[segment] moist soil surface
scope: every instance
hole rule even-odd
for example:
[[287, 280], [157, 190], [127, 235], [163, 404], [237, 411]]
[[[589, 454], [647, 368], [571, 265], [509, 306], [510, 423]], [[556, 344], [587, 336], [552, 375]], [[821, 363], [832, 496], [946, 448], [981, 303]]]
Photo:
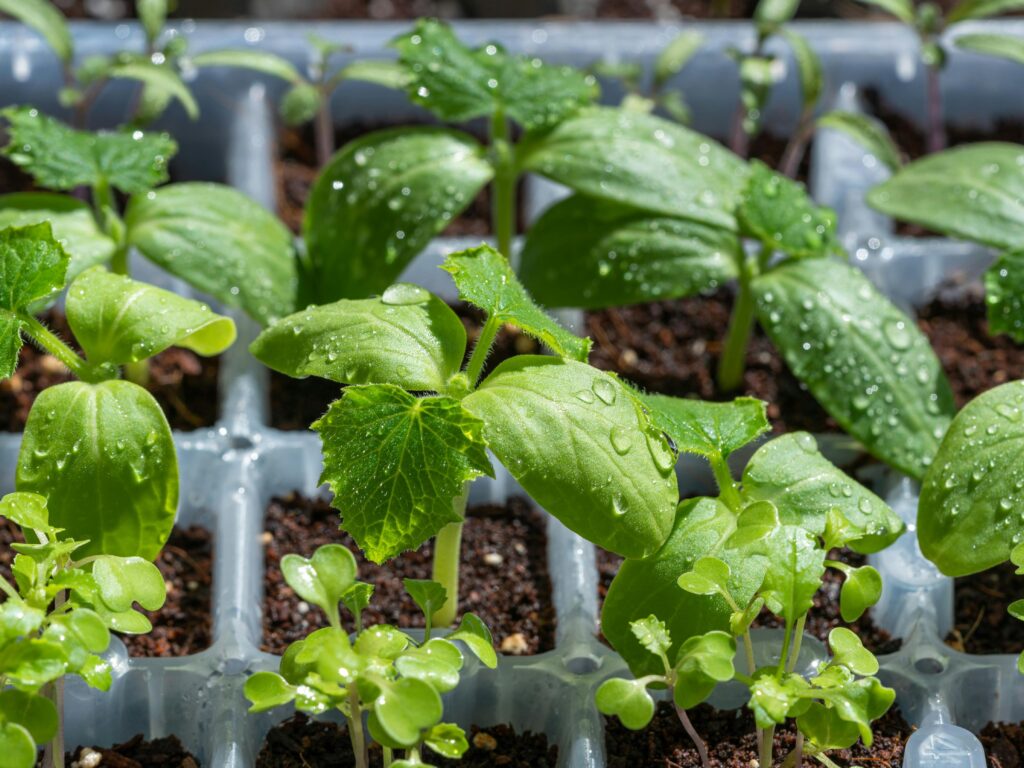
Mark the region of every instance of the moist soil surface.
[[[545, 526], [542, 514], [522, 498], [514, 497], [505, 505], [477, 505], [469, 508], [463, 533], [459, 613], [475, 612], [491, 630], [497, 648], [503, 653], [524, 655], [553, 649], [555, 620], [547, 562]], [[273, 499], [268, 507], [263, 538], [266, 567], [263, 622], [265, 651], [281, 654], [290, 644], [327, 624], [319, 609], [301, 602], [284, 581], [279, 565], [282, 556], [292, 552], [308, 557], [321, 545], [338, 542], [350, 548], [357, 558], [359, 580], [375, 585], [373, 597], [363, 616], [364, 625], [387, 623], [403, 628], [424, 627], [424, 617], [404, 590], [402, 578], [430, 579], [433, 541], [380, 566], [366, 561], [351, 536], [339, 530], [340, 515], [325, 500], [311, 499], [295, 493]], [[348, 613], [343, 609], [343, 622], [350, 631], [355, 627]]]
[[988, 767], [993, 768], [1020, 768], [1024, 763], [1024, 722], [1020, 723], [988, 723], [982, 730], [979, 736], [985, 751]]
[[[346, 726], [335, 723], [315, 721], [300, 713], [270, 729], [257, 758], [256, 768], [354, 768], [355, 763]], [[510, 768], [554, 768], [557, 763], [558, 748], [554, 745], [548, 746], [546, 735], [527, 732], [519, 734], [508, 724], [484, 728], [472, 727], [467, 736], [470, 747], [460, 760], [444, 759], [426, 748], [423, 757], [430, 765], [464, 768], [491, 768], [495, 766]], [[370, 768], [382, 768], [382, 757], [379, 749], [374, 746], [370, 751]]]
[[87, 747], [80, 747], [67, 755], [67, 764], [73, 768], [77, 766], [97, 766], [101, 768], [199, 768], [200, 763], [191, 753], [187, 751], [176, 736], [169, 736], [146, 741], [140, 734], [125, 742], [109, 748]]
[[[868, 610], [857, 622], [847, 623], [842, 620], [839, 608], [839, 598], [843, 577], [837, 570], [829, 568], [825, 572], [822, 585], [814, 596], [813, 605], [808, 615], [805, 631], [823, 642], [827, 641], [829, 632], [837, 626], [843, 626], [855, 631], [868, 649], [877, 654], [893, 653], [901, 647], [901, 641], [875, 625]], [[597, 547], [598, 587], [599, 603], [603, 604], [608, 589], [622, 561], [620, 556]], [[846, 549], [830, 551], [829, 558], [842, 561], [856, 567], [866, 564], [865, 557]], [[765, 609], [754, 623], [753, 627], [782, 627], [782, 620]]]
[[594, 340], [590, 361], [595, 367], [615, 372], [647, 391], [683, 397], [695, 397], [705, 400], [730, 400], [739, 395], [750, 395], [768, 402], [768, 415], [775, 431], [806, 430], [819, 433], [840, 431], [838, 426], [789, 370], [781, 356], [759, 328], [754, 328], [748, 348], [742, 390], [725, 394], [718, 391], [715, 378], [733, 301], [732, 289], [724, 288], [712, 294], [608, 309], [586, 313], [586, 331]]
[[1011, 563], [1004, 563], [986, 571], [954, 579], [954, 627], [945, 639], [948, 644], [958, 650], [974, 654], [1017, 654], [1024, 650], [1024, 624], [1007, 613], [1007, 606], [1024, 595], [1024, 578], [1015, 574], [1016, 567]]
[[[653, 721], [645, 730], [631, 731], [622, 726], [617, 718], [605, 717], [608, 768], [701, 768], [700, 757], [669, 703], [661, 702], [658, 707]], [[715, 768], [750, 768], [759, 764], [753, 715], [745, 708], [733, 711], [720, 711], [704, 703], [687, 712], [695, 729], [707, 744], [711, 765]], [[859, 741], [852, 749], [831, 751], [828, 756], [839, 766], [862, 766], [876, 768], [901, 768], [905, 742], [913, 730], [894, 707], [872, 725], [874, 740], [872, 748], [865, 748]], [[774, 755], [777, 764], [794, 749], [796, 733], [792, 726], [777, 729], [774, 742]]]
[[[156, 399], [173, 429], [187, 431], [213, 425], [217, 418], [219, 357], [203, 358], [188, 350], [172, 347], [149, 359], [150, 380], [146, 387]], [[31, 343], [25, 343], [20, 350], [18, 366], [13, 376], [0, 382], [0, 430], [14, 432], [23, 431], [31, 407], [39, 393], [45, 388], [73, 380], [72, 376], [56, 358], [43, 352]], [[78, 351], [74, 338], [63, 314], [51, 309], [42, 319], [45, 324]]]

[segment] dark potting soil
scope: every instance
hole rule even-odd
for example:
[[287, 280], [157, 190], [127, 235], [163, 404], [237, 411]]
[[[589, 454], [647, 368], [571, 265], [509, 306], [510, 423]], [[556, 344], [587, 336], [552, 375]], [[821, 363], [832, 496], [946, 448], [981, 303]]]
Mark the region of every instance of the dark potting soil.
[[960, 651], [977, 654], [1017, 654], [1024, 650], [1024, 624], [1007, 613], [1007, 605], [1024, 596], [1024, 578], [1015, 574], [1016, 568], [1012, 563], [1004, 563], [988, 570], [954, 580], [954, 626], [945, 639], [947, 644]]
[[[270, 729], [257, 758], [256, 768], [354, 768], [355, 763], [346, 726], [331, 722], [322, 722], [309, 719], [306, 715], [300, 713]], [[473, 727], [467, 735], [470, 747], [460, 760], [445, 759], [426, 749], [423, 757], [432, 765], [465, 768], [491, 768], [496, 765], [510, 768], [554, 768], [557, 762], [558, 747], [554, 745], [549, 746], [545, 735], [528, 732], [517, 734], [511, 726], [503, 724], [486, 728]], [[381, 768], [382, 758], [380, 750], [375, 746], [370, 749], [370, 768]]]
[[609, 309], [586, 313], [586, 331], [595, 340], [589, 362], [596, 367], [615, 372], [647, 391], [676, 396], [695, 397], [706, 400], [729, 400], [738, 395], [750, 395], [768, 402], [768, 415], [775, 431], [806, 430], [817, 433], [839, 431], [839, 427], [792, 374], [770, 340], [756, 327], [748, 348], [742, 390], [730, 393], [719, 393], [716, 383], [716, 368], [721, 354], [732, 305], [732, 291], [724, 287], [713, 294]]
[[979, 285], [959, 289], [940, 292], [935, 299], [917, 312], [919, 326], [928, 337], [950, 382], [958, 410], [979, 395], [1001, 384], [1024, 377], [1024, 348], [1006, 335], [991, 336], [989, 332], [983, 291]]
[[1024, 722], [1019, 723], [988, 723], [980, 732], [979, 736], [985, 751], [988, 768], [1021, 768], [1024, 764]]
[[[497, 648], [505, 654], [527, 655], [553, 649], [555, 620], [547, 562], [544, 516], [522, 498], [512, 497], [506, 505], [478, 505], [469, 508], [463, 533], [459, 613], [474, 612], [489, 626]], [[359, 565], [358, 578], [375, 586], [374, 596], [363, 616], [364, 625], [387, 623], [403, 628], [423, 627], [425, 618], [404, 590], [403, 578], [430, 579], [433, 541], [380, 566], [366, 561], [350, 536], [339, 529], [339, 513], [325, 501], [294, 493], [273, 499], [267, 510], [263, 539], [266, 568], [263, 612], [264, 650], [280, 655], [290, 644], [327, 624], [319, 609], [303, 604], [285, 583], [279, 565], [282, 556], [292, 552], [308, 557], [321, 545], [338, 542], [353, 550]], [[350, 616], [343, 608], [343, 621], [349, 630], [355, 629]]]
[[[172, 347], [149, 359], [150, 381], [146, 387], [156, 399], [173, 429], [187, 431], [214, 425], [218, 410], [217, 385], [220, 357], [203, 358], [186, 349]], [[22, 431], [35, 398], [45, 388], [73, 380], [72, 376], [56, 358], [43, 352], [31, 343], [25, 343], [20, 351], [18, 367], [12, 377], [0, 381], [0, 429], [13, 432]], [[73, 347], [77, 347], [63, 314], [51, 309], [41, 320]]]
[[200, 763], [191, 753], [187, 751], [175, 735], [149, 740], [145, 740], [140, 733], [127, 741], [109, 748], [89, 747], [80, 747], [67, 755], [67, 764], [73, 768], [77, 766], [98, 766], [102, 768], [199, 768]]
[[[670, 704], [663, 702], [658, 705], [653, 722], [645, 729], [636, 732], [626, 729], [617, 718], [605, 717], [607, 768], [700, 768], [701, 764], [698, 753]], [[753, 715], [745, 708], [733, 711], [721, 711], [702, 703], [687, 713], [695, 729], [707, 745], [711, 764], [715, 768], [750, 768], [759, 764]], [[881, 718], [872, 724], [874, 739], [871, 749], [858, 742], [852, 749], [831, 751], [828, 756], [840, 766], [870, 765], [879, 768], [901, 768], [905, 743], [913, 730], [894, 706]], [[778, 763], [795, 748], [795, 730], [791, 727], [782, 727], [776, 730], [774, 741], [774, 756]]]
[[[833, 569], [827, 569], [821, 587], [814, 597], [814, 604], [808, 615], [805, 631], [820, 640], [827, 641], [828, 633], [837, 626], [848, 627], [857, 633], [866, 647], [877, 654], [893, 653], [901, 647], [901, 641], [875, 625], [869, 611], [853, 624], [844, 623], [840, 615], [839, 597], [844, 576]], [[622, 562], [623, 557], [597, 547], [598, 588], [599, 604], [603, 605], [608, 590]], [[837, 559], [854, 566], [865, 564], [865, 557], [847, 549], [830, 551], [830, 559]], [[759, 627], [781, 627], [784, 623], [777, 617], [765, 609], [752, 626]]]

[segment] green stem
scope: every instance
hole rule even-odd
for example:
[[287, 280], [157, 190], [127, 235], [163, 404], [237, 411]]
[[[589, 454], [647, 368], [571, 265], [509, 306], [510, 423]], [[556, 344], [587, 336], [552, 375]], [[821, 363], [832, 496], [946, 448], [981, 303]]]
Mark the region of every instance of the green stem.
[[501, 326], [501, 321], [489, 316], [483, 327], [466, 368], [466, 375], [471, 387], [475, 387], [480, 376], [491, 347]]
[[742, 507], [742, 501], [736, 483], [733, 478], [727, 462], [721, 455], [711, 458], [710, 462], [719, 491], [720, 498], [734, 514], [738, 514]]
[[497, 243], [497, 248], [509, 261], [513, 261], [512, 242], [516, 212], [515, 186], [516, 182], [516, 171], [513, 151], [509, 139], [509, 128], [507, 119], [502, 111], [498, 110], [491, 118], [491, 139], [494, 158], [495, 174], [493, 184], [492, 223]]
[[790, 657], [787, 663], [786, 670], [791, 673], [795, 670], [801, 648], [806, 620], [806, 614], [797, 621], [794, 635], [793, 646], [790, 653]]
[[390, 747], [382, 746], [383, 756], [383, 768], [389, 768], [392, 764], [394, 759], [393, 755], [393, 751]]
[[[446, 603], [432, 616], [431, 625], [439, 627], [447, 627], [453, 624], [457, 613], [459, 592], [459, 568], [461, 560], [461, 543], [463, 522], [449, 524], [442, 528], [435, 538], [432, 572], [432, 579], [444, 587], [447, 594]], [[453, 510], [460, 518], [464, 518], [469, 491], [469, 483], [465, 483], [461, 494], [453, 500]]]
[[24, 324], [26, 332], [42, 347], [65, 366], [79, 379], [85, 381], [91, 381], [93, 374], [93, 368], [54, 333], [35, 317], [27, 313], [18, 313], [18, 318]]
[[741, 265], [737, 296], [733, 309], [722, 354], [719, 363], [717, 379], [720, 391], [724, 393], [738, 389], [742, 385], [746, 353], [755, 319], [755, 303], [750, 287], [752, 266], [745, 259]]
[[145, 388], [150, 384], [150, 370], [148, 358], [143, 360], [126, 363], [124, 369], [126, 379]]
[[753, 676], [756, 669], [753, 648], [752, 641], [749, 629], [744, 633], [743, 638], [746, 659], [748, 667], [748, 675]]
[[[65, 757], [63, 705], [64, 701], [64, 678], [59, 678], [46, 686], [46, 696], [53, 702], [58, 718], [58, 726], [53, 738], [44, 749], [44, 758], [43, 763], [45, 768], [64, 768], [65, 762]], [[62, 607], [66, 603], [65, 594], [62, 590], [54, 598], [55, 607]]]
[[773, 760], [773, 746], [775, 727], [766, 728], [761, 732], [760, 741], [759, 760], [760, 768], [772, 768]]
[[348, 719], [349, 733], [357, 768], [369, 768], [368, 752], [364, 734], [358, 692], [353, 684], [348, 690], [349, 710]]
[[787, 621], [785, 628], [784, 640], [782, 650], [777, 668], [777, 674], [781, 675], [785, 671], [791, 644], [792, 632], [792, 625]]
[[128, 252], [128, 248], [123, 246], [117, 248], [111, 258], [110, 267], [111, 271], [115, 274], [129, 276]]

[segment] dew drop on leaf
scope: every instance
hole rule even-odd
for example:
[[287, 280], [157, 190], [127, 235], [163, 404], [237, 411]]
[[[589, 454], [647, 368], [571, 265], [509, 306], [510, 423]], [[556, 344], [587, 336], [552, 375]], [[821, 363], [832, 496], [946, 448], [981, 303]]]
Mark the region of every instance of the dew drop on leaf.
[[596, 378], [592, 385], [592, 389], [599, 399], [607, 405], [613, 405], [616, 399], [616, 393], [614, 385], [608, 380], [604, 378]]
[[430, 293], [426, 290], [419, 286], [408, 283], [396, 283], [385, 290], [381, 298], [383, 303], [395, 306], [400, 306], [426, 303], [430, 297]]
[[629, 430], [619, 425], [617, 425], [612, 428], [610, 435], [610, 439], [613, 447], [618, 455], [625, 455], [632, 449], [632, 439]]

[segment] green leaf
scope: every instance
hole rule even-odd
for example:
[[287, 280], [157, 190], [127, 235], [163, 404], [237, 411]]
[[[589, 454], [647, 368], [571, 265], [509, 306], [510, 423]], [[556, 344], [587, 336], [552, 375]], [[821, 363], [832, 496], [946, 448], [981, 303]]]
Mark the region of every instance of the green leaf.
[[947, 575], [961, 576], [985, 570], [1006, 560], [1024, 532], [1019, 511], [1024, 500], [1024, 482], [1024, 382], [1016, 381], [999, 386], [977, 397], [963, 408], [953, 421], [923, 482], [918, 510], [918, 539], [923, 553]]
[[667, 655], [672, 645], [671, 638], [665, 624], [652, 614], [646, 618], [631, 622], [631, 631], [641, 646], [651, 653], [659, 656]]
[[826, 256], [839, 250], [835, 238], [836, 217], [832, 210], [814, 205], [804, 186], [777, 173], [763, 163], [755, 160], [751, 165], [751, 171], [737, 211], [741, 233], [759, 241], [770, 251], [777, 251], [799, 258]]
[[16, 492], [5, 495], [0, 500], [0, 516], [7, 518], [21, 528], [47, 532], [51, 530], [49, 524], [46, 497], [35, 493]]
[[664, 47], [655, 59], [654, 68], [654, 82], [656, 88], [660, 88], [671, 78], [680, 73], [698, 51], [704, 42], [704, 37], [701, 33], [694, 31], [687, 31], [676, 36], [669, 44]]
[[780, 524], [778, 510], [771, 501], [755, 501], [742, 509], [738, 518], [736, 532], [729, 538], [727, 545], [731, 548], [745, 547], [763, 539], [774, 531]]
[[913, 0], [860, 0], [866, 4], [874, 6], [881, 9], [894, 16], [899, 20], [908, 25], [914, 25], [915, 21], [915, 14]]
[[[353, 646], [354, 651], [360, 656], [367, 657], [375, 657], [389, 661], [395, 660], [410, 647], [411, 640], [408, 635], [392, 626], [384, 624], [380, 624], [369, 628], [359, 634]], [[335, 633], [335, 637], [344, 633]]]
[[371, 561], [380, 562], [417, 547], [438, 532], [445, 524], [462, 520], [461, 514], [453, 509], [453, 501], [462, 491], [464, 483], [484, 474], [494, 474], [486, 453], [483, 423], [458, 401], [448, 397], [417, 398], [393, 385], [348, 386], [343, 395], [313, 427], [323, 440], [324, 468], [320, 481], [329, 483], [335, 495], [334, 503], [342, 514], [342, 528], [351, 533]]
[[273, 76], [295, 84], [302, 83], [305, 79], [299, 71], [288, 59], [272, 52], [250, 48], [244, 49], [227, 49], [205, 52], [192, 57], [191, 64], [198, 68], [219, 67], [244, 68]]
[[760, 26], [776, 27], [791, 20], [796, 13], [800, 0], [759, 0], [754, 12], [753, 18]]
[[789, 45], [795, 59], [800, 76], [803, 106], [805, 110], [813, 110], [820, 97], [824, 87], [824, 75], [821, 60], [810, 45], [807, 38], [789, 29], [784, 29], [782, 33]]
[[123, 557], [106, 556], [98, 558], [93, 565], [92, 573], [98, 587], [100, 596], [106, 606], [116, 612], [127, 611], [136, 603], [148, 610], [157, 610], [163, 605], [166, 598], [166, 589], [163, 576], [153, 563], [140, 557]]
[[812, 744], [824, 750], [833, 749], [846, 749], [854, 745], [860, 737], [860, 731], [855, 724], [842, 719], [834, 708], [830, 708], [818, 702], [813, 702], [807, 711], [797, 719], [798, 728]]
[[1007, 613], [1018, 620], [1024, 620], [1024, 599], [1019, 599], [1012, 602], [1007, 608]]
[[651, 427], [639, 404], [630, 391], [614, 377], [582, 363], [545, 356], [518, 356], [504, 362], [463, 402], [467, 410], [483, 420], [488, 445], [525, 491], [542, 507], [575, 532], [605, 548], [626, 556], [640, 557], [658, 550], [670, 530], [678, 494], [673, 456], [661, 434]]
[[288, 89], [282, 97], [279, 109], [285, 123], [292, 126], [301, 125], [314, 119], [323, 105], [323, 97], [317, 87], [305, 82], [299, 82]]
[[481, 619], [471, 613], [467, 613], [463, 616], [457, 629], [446, 637], [450, 641], [462, 641], [472, 653], [486, 666], [490, 669], [495, 669], [497, 665], [497, 656], [494, 649], [491, 633]]
[[691, 570], [699, 558], [712, 555], [726, 560], [731, 572], [729, 591], [740, 605], [748, 604], [761, 584], [766, 564], [762, 556], [739, 550], [723, 550], [724, 543], [735, 530], [735, 516], [725, 505], [716, 499], [697, 498], [683, 501], [680, 505], [672, 532], [660, 550], [643, 560], [628, 559], [623, 563], [608, 592], [602, 610], [601, 625], [604, 635], [629, 665], [635, 675], [664, 673], [661, 663], [641, 646], [630, 629], [631, 622], [655, 614], [665, 623], [675, 646], [670, 658], [687, 639], [714, 630], [729, 630], [732, 609], [721, 596], [703, 597], [690, 594], [677, 587], [679, 575]]
[[159, 37], [165, 24], [168, 13], [168, 0], [136, 0], [136, 11], [149, 40], [154, 41]]
[[1024, 341], [1024, 251], [1013, 251], [1002, 253], [985, 274], [986, 302], [990, 334], [1006, 333], [1019, 342]]
[[754, 136], [760, 131], [762, 119], [773, 88], [781, 79], [782, 71], [776, 58], [769, 56], [740, 54], [734, 49], [731, 53], [738, 61], [740, 80], [740, 100], [743, 107], [742, 122], [742, 130], [749, 136]]
[[128, 79], [138, 81], [145, 84], [147, 90], [152, 89], [156, 92], [166, 94], [168, 98], [176, 100], [182, 105], [190, 119], [195, 120], [200, 116], [198, 104], [187, 86], [176, 71], [169, 64], [157, 64], [142, 58], [138, 58], [127, 62], [115, 64], [106, 73], [110, 79]]
[[46, 494], [51, 524], [65, 529], [69, 537], [90, 542], [77, 553], [79, 557], [102, 553], [155, 559], [171, 531], [177, 507], [178, 495], [177, 461], [172, 436], [165, 417], [156, 401], [146, 390], [129, 382], [118, 380], [94, 384], [72, 382], [48, 388], [40, 393], [28, 417], [20, 451], [16, 476], [18, 489]]
[[40, 187], [56, 190], [71, 190], [81, 186], [94, 187], [108, 185], [129, 194], [143, 193], [168, 180], [168, 160], [177, 152], [177, 145], [167, 134], [120, 131], [95, 133], [75, 130], [31, 107], [10, 107], [0, 112], [8, 123], [9, 143], [3, 148], [3, 153], [32, 176]]
[[446, 639], [433, 638], [421, 646], [407, 649], [395, 661], [395, 668], [401, 676], [415, 678], [427, 683], [441, 693], [445, 693], [454, 690], [459, 682], [459, 675], [464, 659], [459, 649]]
[[366, 609], [369, 604], [375, 589], [375, 585], [356, 581], [342, 596], [341, 601], [357, 621], [357, 625], [361, 624], [361, 614]]
[[617, 716], [625, 727], [632, 730], [640, 730], [646, 727], [652, 719], [655, 711], [655, 703], [648, 693], [644, 684], [637, 680], [628, 680], [620, 678], [612, 678], [602, 683], [597, 690], [595, 699], [598, 710], [604, 715]]
[[276, 673], [265, 671], [253, 673], [246, 681], [244, 687], [244, 694], [251, 703], [250, 712], [263, 712], [289, 703], [295, 699], [295, 689], [282, 677]]
[[334, 615], [343, 596], [355, 583], [357, 569], [355, 557], [345, 546], [338, 544], [320, 546], [309, 560], [294, 553], [286, 555], [281, 559], [281, 569], [287, 583], [303, 600], [321, 608], [328, 617]]
[[547, 305], [597, 308], [694, 295], [714, 289], [737, 277], [735, 255], [740, 247], [735, 231], [686, 219], [654, 214], [616, 202], [574, 195], [548, 208], [528, 233], [520, 258], [519, 276], [538, 300]]
[[881, 596], [883, 586], [881, 577], [877, 570], [870, 566], [863, 566], [852, 570], [847, 574], [842, 586], [840, 596], [840, 609], [843, 620], [847, 622], [853, 622], [860, 618], [866, 610], [877, 603]]
[[996, 34], [976, 33], [957, 36], [954, 40], [955, 45], [961, 49], [996, 57], [1008, 59], [1019, 64], [1024, 64], [1024, 41], [1019, 37]]
[[67, 656], [62, 646], [45, 640], [32, 638], [25, 639], [9, 644], [0, 651], [0, 672], [5, 676], [5, 684], [9, 684], [21, 690], [32, 691], [66, 674]]
[[845, 133], [863, 146], [865, 150], [894, 173], [902, 167], [902, 157], [899, 149], [885, 124], [874, 117], [867, 114], [836, 110], [819, 117], [817, 123], [818, 128], [834, 129]]
[[458, 317], [446, 303], [423, 289], [410, 284], [397, 284], [387, 289], [380, 299], [346, 300], [308, 309], [285, 318], [263, 331], [249, 347], [254, 356], [272, 369], [297, 378], [311, 375], [349, 384], [395, 384], [412, 391], [440, 391], [460, 368], [466, 350], [466, 330]]
[[[468, 749], [468, 743], [463, 730], [454, 724], [441, 723], [431, 728], [424, 737], [424, 743], [432, 750], [442, 756], [451, 759], [459, 759]], [[397, 762], [391, 765], [398, 766]]]
[[673, 695], [676, 705], [685, 710], [693, 707], [702, 702], [707, 698], [718, 683], [725, 682], [732, 679], [735, 673], [733, 661], [736, 651], [735, 640], [731, 635], [720, 631], [713, 631], [706, 634], [689, 638], [680, 649], [676, 666], [677, 682], [674, 688]]
[[67, 23], [60, 11], [48, 0], [0, 0], [0, 13], [5, 13], [30, 27], [41, 35], [65, 65], [71, 63], [74, 53], [73, 40]]
[[61, 245], [53, 236], [50, 224], [46, 221], [22, 227], [10, 227], [0, 230], [0, 317], [6, 317], [25, 310], [33, 303], [49, 296], [63, 288], [70, 258]]
[[841, 627], [835, 627], [829, 632], [828, 643], [833, 655], [832, 663], [845, 666], [858, 675], [867, 676], [877, 674], [879, 667], [878, 662], [874, 655], [864, 647], [859, 637], [851, 630]]
[[[7, 724], [14, 723], [24, 727], [36, 744], [43, 744], [53, 738], [59, 725], [58, 713], [52, 701], [44, 696], [11, 689], [0, 691], [0, 719]], [[4, 752], [5, 756], [9, 757], [10, 753]]]
[[748, 705], [755, 715], [755, 722], [759, 728], [767, 729], [784, 723], [787, 718], [796, 714], [793, 710], [802, 707], [806, 708], [808, 703], [801, 700], [800, 694], [810, 687], [802, 677], [792, 674], [786, 674], [780, 677], [774, 676], [775, 668], [766, 668], [760, 670], [761, 674], [755, 677], [754, 683], [750, 686], [751, 696]]
[[37, 762], [37, 746], [28, 730], [21, 725], [13, 722], [2, 722], [0, 726], [0, 750], [11, 768], [34, 768]]
[[71, 279], [86, 268], [109, 261], [115, 250], [115, 242], [100, 230], [93, 212], [86, 203], [71, 196], [51, 193], [27, 192], [0, 195], [0, 229], [12, 226], [18, 227], [50, 221], [54, 237], [70, 255], [66, 278]]
[[161, 267], [228, 305], [240, 307], [258, 321], [265, 323], [294, 311], [296, 299], [296, 268], [291, 235], [273, 214], [240, 192], [224, 185], [197, 182], [168, 185], [147, 195], [134, 197], [128, 207], [125, 220], [128, 242]]
[[[5, 644], [19, 637], [29, 635], [38, 631], [47, 617], [43, 611], [12, 600], [8, 600], [0, 605], [0, 639]], [[36, 565], [29, 560], [32, 569], [36, 572]]]
[[1006, 249], [1018, 248], [1024, 239], [1024, 150], [1018, 144], [987, 142], [958, 147], [925, 157], [908, 165], [891, 178], [868, 193], [868, 202], [883, 213], [943, 234]]
[[445, 603], [447, 599], [447, 592], [442, 584], [435, 581], [405, 578], [403, 582], [406, 591], [428, 619], [434, 615]]
[[421, 739], [422, 731], [430, 729], [439, 722], [443, 713], [441, 700], [437, 691], [429, 684], [414, 678], [403, 678], [396, 681], [386, 681], [381, 686], [381, 694], [372, 702], [373, 712], [379, 725], [387, 736], [395, 743], [408, 747], [416, 745]]
[[607, 108], [590, 108], [563, 122], [551, 131], [525, 137], [518, 147], [519, 159], [522, 170], [535, 172], [592, 197], [615, 201], [659, 214], [691, 220], [726, 229], [735, 229], [733, 211], [745, 184], [746, 167], [742, 160], [707, 137], [670, 121], [650, 115]]
[[383, 291], [424, 247], [469, 205], [481, 188], [493, 178], [493, 170], [480, 145], [471, 136], [449, 129], [424, 127], [373, 132], [344, 146], [320, 173], [309, 196], [303, 228], [308, 255], [303, 295], [316, 305], [343, 298], [361, 298]]
[[766, 403], [754, 398], [741, 397], [726, 403], [715, 403], [692, 399], [648, 394], [641, 396], [641, 400], [650, 413], [652, 424], [666, 434], [679, 452], [696, 454], [707, 457], [726, 457], [771, 429], [766, 414]]
[[70, 286], [67, 299], [67, 318], [76, 338], [91, 362], [108, 362], [120, 365], [149, 358], [172, 346], [183, 347], [205, 356], [219, 355], [234, 342], [236, 335], [235, 323], [230, 318], [216, 314], [206, 305], [121, 275], [111, 274], [101, 267], [94, 267], [82, 273]]
[[1024, 0], [963, 0], [948, 13], [946, 20], [947, 25], [970, 19], [981, 19], [1019, 10], [1024, 9]]
[[837, 260], [796, 260], [771, 269], [753, 281], [758, 320], [782, 353], [789, 368], [845, 430], [863, 444], [872, 455], [915, 478], [922, 477], [954, 412], [952, 393], [935, 352], [915, 322], [884, 297], [858, 269]]
[[413, 31], [394, 40], [391, 45], [399, 51], [400, 60], [410, 75], [406, 85], [409, 97], [415, 102], [429, 109], [444, 121], [456, 123], [502, 113], [528, 129], [555, 124], [594, 99], [598, 93], [593, 78], [571, 67], [545, 65], [539, 59], [511, 56], [497, 44], [489, 43], [477, 49], [471, 49], [462, 44], [448, 25], [436, 20], [420, 20]]
[[449, 255], [442, 267], [452, 275], [461, 299], [468, 301], [484, 311], [490, 320], [516, 326], [529, 336], [539, 340], [558, 355], [583, 362], [587, 360], [591, 343], [589, 339], [580, 338], [564, 328], [537, 306], [520, 283], [505, 257], [489, 246], [483, 245]]
[[775, 602], [780, 606], [776, 612], [791, 626], [812, 607], [813, 597], [820, 586], [825, 569], [824, 563], [825, 551], [819, 547], [813, 535], [802, 527], [791, 525], [784, 525], [776, 530], [772, 537], [759, 543], [761, 551], [768, 559], [768, 567], [761, 590], [769, 605]]
[[372, 83], [394, 89], [405, 89], [410, 81], [410, 72], [396, 61], [365, 59], [361, 59], [352, 62], [347, 65], [335, 76], [334, 80], [354, 80]]
[[823, 699], [827, 706], [835, 710], [839, 718], [855, 724], [865, 746], [870, 747], [873, 740], [870, 723], [884, 714], [892, 704], [895, 698], [895, 691], [883, 686], [877, 678], [854, 679], [851, 673], [844, 668], [832, 665], [826, 668], [826, 672], [811, 680], [818, 688], [804, 692], [805, 696]]
[[85, 608], [77, 607], [66, 615], [51, 619], [56, 623], [64, 623], [68, 630], [82, 645], [86, 649], [92, 653], [102, 653], [107, 649], [110, 639], [108, 629], [99, 615], [95, 612]]

